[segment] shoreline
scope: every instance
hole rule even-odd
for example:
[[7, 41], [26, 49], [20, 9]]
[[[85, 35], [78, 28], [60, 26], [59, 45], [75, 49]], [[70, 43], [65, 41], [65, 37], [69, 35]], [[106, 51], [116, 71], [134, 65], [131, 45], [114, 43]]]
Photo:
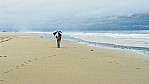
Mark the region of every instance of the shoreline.
[[[129, 48], [130, 46], [116, 45], [115, 47], [111, 46], [106, 46], [94, 44], [82, 42], [78, 42], [78, 43], [87, 45], [88, 46], [102, 48], [112, 49], [119, 50], [132, 52], [143, 55], [147, 57], [149, 57], [149, 51], [148, 50], [144, 51], [140, 49], [138, 49], [138, 48], [142, 48], [140, 47], [139, 47], [136, 49]], [[68, 39], [68, 41], [69, 41], [69, 40]], [[73, 40], [73, 42], [74, 42], [74, 41]], [[77, 41], [76, 40], [76, 42], [77, 42]], [[114, 45], [115, 45], [115, 44], [114, 43]], [[117, 46], [117, 47], [116, 48], [116, 46]], [[132, 45], [132, 47], [133, 47], [133, 46]], [[148, 48], [147, 47], [147, 49], [148, 49]], [[134, 47], [134, 48], [135, 48], [135, 47]]]
[[[98, 42], [87, 41], [79, 38], [72, 37], [68, 35], [64, 35], [63, 41], [64, 40], [76, 42], [83, 44], [85, 44], [89, 46], [101, 47], [105, 48], [118, 49], [126, 51], [124, 50], [126, 50], [138, 53], [148, 56], [149, 56], [149, 48], [146, 47], [136, 46], [123, 45], [110, 43]], [[50, 33], [46, 32], [47, 33], [42, 32], [45, 34], [41, 36], [44, 38], [53, 38], [54, 36], [53, 37], [51, 31]]]
[[[149, 55], [149, 49], [148, 51], [149, 48], [146, 48], [146, 51], [145, 51], [139, 48], [145, 48], [143, 47], [139, 47], [131, 46], [119, 45], [115, 44], [103, 43], [93, 42], [87, 41], [77, 38], [71, 37], [74, 39], [70, 39], [70, 36], [69, 39], [62, 38], [62, 40], [74, 42], [76, 42], [80, 44], [85, 44], [87, 46], [95, 47], [102, 48], [113, 49], [127, 51], [134, 52], [138, 54], [141, 54], [148, 57]], [[0, 33], [5, 34], [11, 34], [9, 33], [16, 34], [22, 34], [35, 35], [33, 36], [29, 36], [34, 38], [36, 37], [37, 38], [54, 39], [55, 38], [51, 38], [55, 36], [52, 36], [52, 32], [0, 32]], [[19, 36], [22, 37], [28, 37], [26, 36]], [[50, 36], [48, 35], [51, 34]], [[108, 45], [113, 45], [111, 46]]]
[[[1, 68], [0, 73], [0, 83], [3, 84], [11, 84], [9, 83], [18, 84], [25, 84], [29, 83], [36, 84], [50, 84], [48, 83], [57, 84], [112, 84], [148, 84], [149, 82], [149, 66], [148, 68], [149, 62], [149, 58], [137, 53], [128, 51], [111, 49], [99, 47], [88, 46], [85, 44], [81, 44], [77, 42], [73, 42], [64, 40], [62, 40], [61, 48], [56, 48], [56, 39], [42, 38], [36, 38], [36, 36], [40, 36], [42, 34], [22, 33], [0, 33], [0, 37], [6, 38], [4, 42], [0, 43], [0, 64]], [[8, 41], [9, 38], [13, 38], [9, 40]]]
[[[64, 40], [75, 42], [81, 43], [82, 44], [86, 44], [88, 46], [98, 47], [107, 48], [115, 49], [126, 50], [138, 53], [142, 54], [146, 56], [149, 56], [149, 48], [143, 47], [132, 46], [124, 45], [115, 44], [109, 43], [94, 42], [93, 42], [80, 39], [80, 38], [71, 37], [67, 35], [65, 35], [63, 39]], [[50, 35], [46, 33], [43, 34], [46, 34], [41, 37], [46, 38], [52, 38], [52, 36], [53, 38], [52, 33], [49, 33], [52, 35]]]

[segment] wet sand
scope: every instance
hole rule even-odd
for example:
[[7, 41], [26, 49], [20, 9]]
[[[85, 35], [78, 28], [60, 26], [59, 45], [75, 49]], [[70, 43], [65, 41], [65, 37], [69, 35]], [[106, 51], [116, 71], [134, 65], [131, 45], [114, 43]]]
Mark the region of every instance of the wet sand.
[[130, 51], [114, 49], [109, 49], [105, 48], [95, 47], [88, 46], [84, 44], [80, 44], [75, 42], [67, 41], [62, 40], [62, 43], [61, 48], [56, 48], [56, 39], [37, 38], [35, 37], [40, 35], [39, 34], [25, 33], [0, 33], [0, 84], [149, 84], [149, 57], [147, 57], [147, 56]]

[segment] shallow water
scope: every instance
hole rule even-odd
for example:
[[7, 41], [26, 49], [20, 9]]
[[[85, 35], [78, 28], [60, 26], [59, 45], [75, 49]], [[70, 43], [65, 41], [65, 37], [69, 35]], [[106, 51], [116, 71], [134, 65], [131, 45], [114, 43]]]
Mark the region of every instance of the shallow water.
[[[68, 40], [75, 41], [83, 43], [94, 46], [106, 47], [111, 48], [124, 49], [131, 50], [142, 53], [148, 55], [149, 55], [149, 31], [141, 31], [137, 30], [139, 31], [108, 31], [92, 32], [64, 32], [63, 35], [63, 39]], [[49, 38], [56, 38], [51, 34], [53, 33], [50, 33], [44, 36], [42, 37]]]

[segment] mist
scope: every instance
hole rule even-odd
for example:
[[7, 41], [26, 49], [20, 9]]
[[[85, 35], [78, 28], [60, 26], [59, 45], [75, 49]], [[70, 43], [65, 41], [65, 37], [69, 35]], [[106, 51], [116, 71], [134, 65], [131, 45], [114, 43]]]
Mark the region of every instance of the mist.
[[52, 31], [55, 29], [59, 29], [63, 30], [67, 29], [72, 30], [76, 30], [73, 28], [83, 28], [87, 27], [88, 23], [91, 23], [87, 20], [92, 19], [92, 23], [93, 23], [100, 19], [100, 20], [106, 17], [112, 17], [123, 16], [130, 17], [137, 14], [148, 14], [149, 12], [149, 4], [148, 6], [149, 1], [147, 0], [35, 0], [0, 0], [0, 29], [3, 30], [11, 30], [26, 31], [30, 30], [35, 31], [39, 31], [43, 30], [48, 31]]

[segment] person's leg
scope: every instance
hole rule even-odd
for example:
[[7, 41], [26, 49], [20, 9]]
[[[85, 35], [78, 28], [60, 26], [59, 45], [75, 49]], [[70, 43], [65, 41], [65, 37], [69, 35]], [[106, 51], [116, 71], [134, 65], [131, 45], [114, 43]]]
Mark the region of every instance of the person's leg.
[[58, 40], [57, 43], [57, 47], [60, 48], [60, 42], [62, 41]]
[[60, 44], [58, 44], [58, 48], [60, 48]]
[[59, 44], [58, 46], [60, 49], [61, 40], [59, 40]]
[[57, 48], [58, 46], [58, 39], [57, 41]]

